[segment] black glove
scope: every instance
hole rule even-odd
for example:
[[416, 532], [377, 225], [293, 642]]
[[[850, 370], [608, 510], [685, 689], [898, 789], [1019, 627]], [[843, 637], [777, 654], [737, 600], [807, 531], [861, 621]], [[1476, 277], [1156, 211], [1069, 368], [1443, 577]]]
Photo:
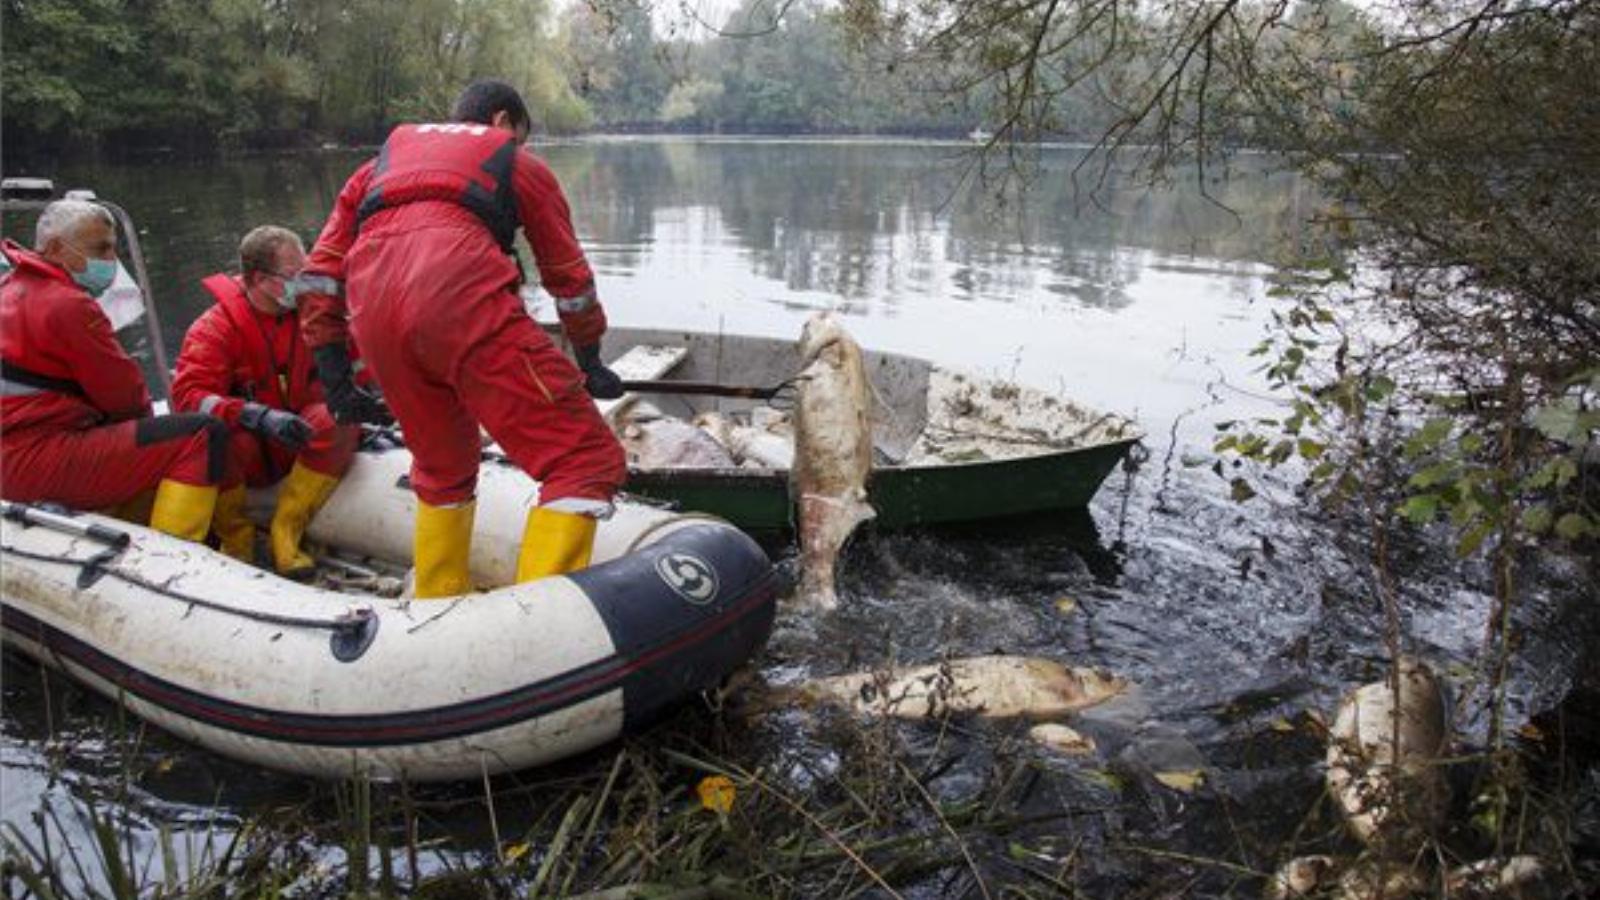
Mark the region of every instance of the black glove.
[[312, 437], [312, 428], [305, 420], [294, 414], [253, 402], [246, 402], [243, 407], [238, 418], [238, 425], [282, 445], [292, 451], [302, 450]]
[[586, 389], [593, 398], [603, 400], [613, 400], [621, 397], [625, 391], [622, 380], [617, 374], [602, 363], [600, 357], [600, 347], [598, 343], [585, 347], [574, 347], [574, 354], [577, 364], [586, 376]]
[[343, 344], [333, 343], [317, 347], [313, 352], [319, 378], [324, 387], [326, 404], [335, 421], [344, 425], [367, 423], [381, 426], [392, 424], [394, 420], [380, 396], [356, 384], [347, 349]]

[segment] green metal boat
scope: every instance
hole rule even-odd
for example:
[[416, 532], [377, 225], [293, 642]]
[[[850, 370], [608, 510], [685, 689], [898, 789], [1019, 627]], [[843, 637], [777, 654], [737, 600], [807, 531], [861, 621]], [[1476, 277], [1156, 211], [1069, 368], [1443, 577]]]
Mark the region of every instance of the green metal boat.
[[[1097, 412], [1029, 387], [953, 371], [925, 360], [902, 355], [864, 351], [872, 388], [875, 461], [867, 489], [879, 529], [954, 523], [1086, 506], [1107, 475], [1142, 436], [1134, 422], [1114, 414]], [[717, 515], [749, 530], [791, 529], [792, 513], [787, 470], [765, 468], [631, 468], [625, 492]], [[791, 380], [801, 367], [795, 343], [781, 339], [613, 327], [606, 335], [606, 357], [615, 361], [635, 347], [683, 347], [687, 352], [663, 380], [749, 386], [776, 386]], [[737, 414], [765, 401], [742, 398], [653, 392], [648, 401], [666, 415], [688, 419], [708, 411]]]

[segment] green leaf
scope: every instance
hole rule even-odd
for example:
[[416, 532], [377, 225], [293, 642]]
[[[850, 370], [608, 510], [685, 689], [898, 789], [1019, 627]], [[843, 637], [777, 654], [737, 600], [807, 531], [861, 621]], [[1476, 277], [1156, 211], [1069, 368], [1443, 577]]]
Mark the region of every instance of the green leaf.
[[1481, 547], [1485, 540], [1494, 531], [1494, 522], [1490, 520], [1484, 520], [1464, 534], [1460, 540], [1456, 549], [1457, 557], [1464, 559], [1472, 555]]
[[1416, 495], [1409, 498], [1400, 506], [1400, 514], [1415, 525], [1424, 525], [1433, 521], [1438, 512], [1439, 498], [1437, 494], [1428, 493]]
[[1235, 477], [1231, 482], [1230, 498], [1235, 502], [1239, 503], [1243, 503], [1256, 496], [1256, 492], [1243, 478]]
[[1541, 504], [1526, 508], [1521, 517], [1521, 525], [1527, 531], [1536, 535], [1542, 534], [1549, 530], [1552, 520], [1552, 512], [1548, 506]]
[[1396, 388], [1396, 383], [1389, 377], [1382, 375], [1376, 375], [1371, 381], [1367, 389], [1367, 396], [1373, 402], [1382, 402], [1393, 394]]
[[1323, 455], [1326, 449], [1325, 445], [1308, 438], [1300, 438], [1297, 443], [1298, 451], [1300, 456], [1309, 461], [1320, 459]]
[[1414, 437], [1429, 448], [1436, 446], [1450, 435], [1453, 424], [1453, 419], [1445, 417], [1435, 417], [1427, 421]]
[[1533, 424], [1545, 436], [1553, 440], [1568, 442], [1577, 436], [1578, 418], [1578, 410], [1564, 404], [1544, 407], [1533, 414]]
[[1568, 513], [1559, 518], [1555, 525], [1556, 534], [1565, 540], [1576, 540], [1586, 535], [1595, 533], [1595, 525], [1586, 517], [1577, 513]]
[[1413, 487], [1426, 488], [1449, 480], [1453, 480], [1460, 467], [1453, 462], [1440, 462], [1420, 470], [1409, 479], [1408, 484]]

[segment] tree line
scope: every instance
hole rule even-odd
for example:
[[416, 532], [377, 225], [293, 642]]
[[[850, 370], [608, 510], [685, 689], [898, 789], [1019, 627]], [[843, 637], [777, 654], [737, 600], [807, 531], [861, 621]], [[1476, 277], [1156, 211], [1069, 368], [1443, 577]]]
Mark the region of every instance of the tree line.
[[[115, 151], [159, 146], [194, 151], [376, 141], [396, 122], [442, 116], [458, 88], [474, 77], [500, 77], [523, 90], [542, 134], [567, 134], [592, 130], [960, 134], [1002, 126], [1003, 100], [1014, 88], [988, 71], [1005, 53], [968, 60], [951, 51], [910, 54], [907, 34], [868, 40], [858, 5], [817, 0], [746, 0], [719, 21], [697, 27], [648, 0], [416, 0], [3, 0], [3, 130], [7, 148], [27, 152]], [[1038, 81], [1054, 98], [1046, 136], [1092, 138], [1123, 116], [1121, 101], [1106, 83], [1072, 82], [1042, 71]], [[1129, 25], [1156, 32], [1160, 22], [1151, 18]]]
[[165, 146], [188, 150], [302, 145], [312, 141], [371, 142], [399, 121], [442, 116], [458, 88], [474, 77], [502, 77], [524, 91], [541, 132], [560, 134], [607, 128], [748, 131], [960, 131], [977, 125], [972, 104], [919, 95], [915, 72], [888, 78], [851, 59], [838, 16], [822, 6], [793, 7], [780, 21], [766, 21], [761, 0], [733, 12], [724, 35], [674, 36], [677, 29], [659, 27], [647, 5], [574, 3], [558, 9], [552, 0], [28, 0], [3, 0], [3, 126], [8, 149], [49, 152]]

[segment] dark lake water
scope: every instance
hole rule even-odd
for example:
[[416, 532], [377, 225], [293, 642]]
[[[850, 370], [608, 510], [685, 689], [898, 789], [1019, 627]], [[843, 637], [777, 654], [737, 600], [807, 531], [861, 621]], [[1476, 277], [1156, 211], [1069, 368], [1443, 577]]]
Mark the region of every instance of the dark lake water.
[[[963, 178], [962, 144], [636, 139], [541, 146], [565, 187], [612, 323], [794, 337], [813, 310], [835, 310], [860, 342], [1037, 385], [1139, 419], [1150, 458], [1132, 474], [1114, 473], [1086, 514], [935, 533], [867, 536], [846, 561], [846, 606], [825, 620], [784, 620], [761, 667], [774, 678], [833, 673], [891, 658], [913, 661], [987, 652], [1032, 653], [1112, 669], [1140, 683], [1149, 716], [1108, 737], [1101, 759], [1045, 764], [1055, 805], [1108, 802], [1077, 775], [1139, 756], [1149, 734], [1196, 749], [1214, 771], [1209, 789], [1194, 799], [1152, 791], [1116, 832], [1138, 841], [1270, 869], [1274, 848], [1318, 800], [1317, 746], [1273, 738], [1276, 724], [1308, 708], [1330, 709], [1340, 690], [1373, 676], [1382, 657], [1380, 613], [1363, 585], [1368, 573], [1339, 556], [1343, 528], [1293, 511], [1291, 493], [1236, 506], [1208, 466], [1182, 465], [1209, 452], [1215, 421], [1271, 412], [1249, 352], [1270, 315], [1264, 284], [1273, 263], [1314, 238], [1304, 225], [1323, 203], [1314, 190], [1264, 156], [1243, 156], [1209, 174], [1204, 193], [1189, 179], [1151, 190], [1113, 169], [1090, 197], [1098, 170], [1075, 174], [1076, 150], [1050, 150], [1023, 206], [997, 211]], [[236, 822], [315, 790], [303, 782], [237, 766], [153, 733], [133, 747], [116, 733], [114, 707], [77, 692], [43, 688], [36, 668], [8, 660], [0, 732], [4, 819], [26, 829], [39, 805], [116, 794], [147, 831]], [[121, 203], [138, 222], [171, 349], [207, 302], [198, 279], [232, 264], [239, 236], [257, 223], [283, 224], [313, 239], [339, 187], [363, 154], [335, 152], [201, 164], [158, 162], [37, 172]], [[1422, 546], [1410, 558], [1408, 639], [1444, 667], [1464, 671], [1481, 641], [1490, 604], [1478, 573]], [[1518, 720], [1559, 698], [1580, 648], [1556, 628], [1570, 599], [1586, 590], [1558, 567], [1530, 608], [1543, 624], [1512, 693]], [[1092, 897], [1197, 884], [1199, 894], [1223, 891], [1210, 870], [1147, 855], [1142, 863], [1090, 863], [1084, 883]], [[761, 727], [746, 748], [750, 768], [805, 754], [825, 763], [830, 750], [805, 724], [784, 720]], [[439, 855], [474, 853], [485, 841], [480, 815], [441, 819]], [[965, 734], [975, 769], [1015, 733], [983, 726]], [[163, 761], [129, 792], [117, 775], [127, 753]], [[977, 775], [958, 766], [943, 789], [956, 794]], [[1467, 732], [1483, 724], [1469, 697], [1460, 716]], [[5, 235], [16, 238], [28, 223], [10, 220]]]

